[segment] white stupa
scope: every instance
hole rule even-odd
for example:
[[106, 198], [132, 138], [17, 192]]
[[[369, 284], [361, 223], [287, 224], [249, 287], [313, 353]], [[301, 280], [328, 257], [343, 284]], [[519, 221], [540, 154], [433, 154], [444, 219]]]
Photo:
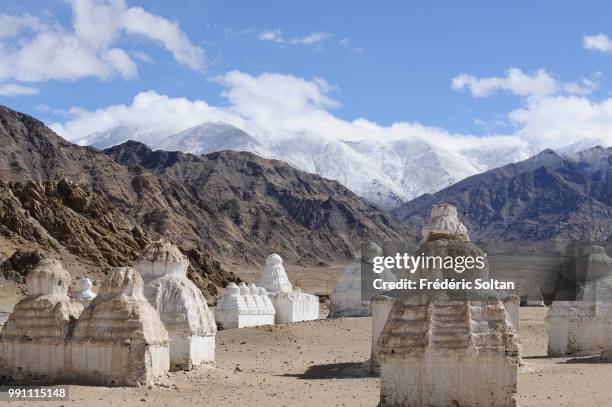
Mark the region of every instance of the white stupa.
[[243, 282], [238, 285], [231, 283], [227, 286], [224, 293], [218, 300], [217, 306], [215, 310], [215, 318], [217, 323], [224, 329], [241, 328], [266, 325], [273, 325], [276, 312], [264, 288], [258, 287], [252, 283], [248, 285]]
[[73, 331], [71, 345], [71, 373], [78, 382], [107, 386], [129, 386], [150, 385], [168, 372], [170, 365], [168, 333], [157, 311], [146, 299], [143, 292], [143, 281], [138, 272], [129, 267], [114, 269], [102, 285], [97, 296], [81, 314]]
[[80, 287], [78, 292], [74, 295], [73, 299], [76, 301], [81, 303], [86, 308], [92, 300], [96, 297], [96, 294], [91, 290], [93, 285], [91, 280], [88, 278], [82, 278], [80, 281]]
[[13, 311], [0, 331], [0, 376], [10, 377], [14, 380], [33, 382], [40, 379], [46, 383], [64, 379], [69, 376], [70, 350], [68, 339], [71, 333], [71, 327], [83, 309], [81, 304], [71, 301], [67, 294], [70, 283], [70, 276], [58, 260], [43, 260], [27, 277], [27, 284], [30, 294], [16, 304]]
[[190, 370], [194, 366], [207, 362], [213, 362], [215, 355], [215, 346], [216, 326], [213, 314], [208, 308], [205, 298], [195, 284], [187, 278], [188, 260], [175, 245], [164, 241], [158, 241], [147, 246], [140, 257], [135, 261], [135, 267], [146, 282], [144, 291], [147, 299], [158, 311], [169, 334], [170, 344], [170, 361], [172, 369]]
[[435, 240], [440, 238], [458, 240], [469, 240], [469, 236], [467, 230], [458, 217], [457, 208], [450, 204], [443, 203], [432, 207], [431, 213], [423, 228], [422, 233], [425, 240]]
[[546, 319], [548, 327], [548, 354], [552, 356], [560, 356], [567, 355], [580, 356], [604, 354], [608, 357], [612, 356], [612, 283], [612, 258], [606, 255], [604, 247], [599, 246], [589, 246], [581, 249], [575, 261], [576, 269], [576, 276], [581, 280], [575, 300], [565, 301], [555, 300], [548, 312]]
[[[266, 289], [262, 287], [258, 287], [258, 291], [259, 295], [262, 300], [264, 308], [264, 310], [263, 314], [269, 315], [273, 315], [273, 317], [276, 313], [274, 306], [270, 298]], [[274, 318], [272, 318], [272, 325], [274, 322]]]
[[283, 259], [277, 254], [271, 254], [266, 259], [266, 264], [257, 284], [258, 286], [266, 289], [269, 293], [284, 292], [291, 292], [293, 288], [290, 282], [283, 266]]
[[259, 280], [258, 285], [266, 289], [268, 293], [276, 311], [275, 323], [289, 323], [319, 319], [319, 301], [318, 297], [307, 293], [302, 293], [299, 288], [294, 291], [282, 264], [282, 258], [277, 254], [272, 254], [267, 257], [265, 266]]
[[[477, 406], [516, 407], [517, 376], [520, 360], [517, 334], [514, 330], [512, 320], [501, 299], [502, 295], [492, 291], [483, 292], [476, 295], [470, 292], [438, 290], [418, 291], [404, 290], [392, 306], [378, 341], [380, 368], [380, 406]], [[416, 252], [429, 256], [471, 257], [484, 256], [484, 252], [471, 242], [456, 216], [456, 211], [445, 204], [432, 210], [432, 217], [424, 231], [426, 239]], [[418, 269], [414, 278], [446, 278], [445, 271], [434, 267]], [[471, 278], [488, 278], [488, 263], [484, 269], [464, 273], [462, 277]]]
[[[259, 314], [257, 299], [253, 291], [249, 288], [245, 282], [241, 282], [238, 286], [240, 289], [240, 293], [242, 296], [247, 307], [246, 314], [254, 316], [251, 319], [254, 321], [258, 320], [256, 316]], [[253, 321], [250, 326], [254, 326], [257, 324]]]
[[370, 298], [362, 298], [365, 293], [362, 293], [362, 273], [372, 277], [379, 278], [386, 282], [397, 281], [396, 277], [390, 271], [386, 269], [381, 273], [377, 275], [373, 274], [372, 267], [374, 257], [382, 256], [383, 252], [379, 246], [372, 242], [367, 242], [362, 249], [361, 262], [353, 263], [347, 266], [334, 289], [330, 295], [330, 309], [329, 318], [370, 316], [372, 313]]

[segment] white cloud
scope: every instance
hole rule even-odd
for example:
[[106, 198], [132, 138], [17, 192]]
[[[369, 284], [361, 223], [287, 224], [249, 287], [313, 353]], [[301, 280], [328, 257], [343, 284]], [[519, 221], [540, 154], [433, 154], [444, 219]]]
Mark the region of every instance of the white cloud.
[[320, 43], [332, 37], [334, 35], [332, 34], [320, 31], [317, 31], [303, 37], [285, 38], [281, 30], [280, 29], [266, 30], [262, 31], [258, 34], [258, 38], [263, 41], [268, 41], [286, 45], [312, 45]]
[[561, 85], [554, 77], [547, 73], [545, 69], [540, 69], [531, 75], [523, 73], [520, 69], [514, 68], [510, 68], [505, 71], [505, 76], [499, 77], [487, 77], [481, 78], [463, 73], [457, 76], [452, 79], [452, 88], [456, 90], [468, 89], [474, 97], [485, 97], [493, 95], [499, 90], [505, 91], [522, 96], [529, 96], [533, 95], [540, 96], [555, 94], [561, 89]]
[[[203, 100], [191, 100], [183, 98], [173, 98], [151, 91], [139, 93], [129, 105], [115, 105], [93, 111], [74, 108], [70, 111], [72, 117], [61, 123], [52, 123], [52, 128], [68, 139], [74, 140], [98, 131], [104, 131], [119, 126], [162, 129], [169, 132], [181, 130], [205, 122], [223, 121], [238, 127], [259, 138], [271, 140], [297, 136], [351, 140], [385, 138], [395, 139], [420, 138], [444, 148], [452, 147], [458, 149], [497, 145], [512, 146], [526, 145], [525, 138], [513, 134], [507, 135], [480, 137], [468, 134], [453, 133], [441, 128], [416, 123], [398, 122], [388, 126], [383, 126], [364, 118], [348, 121], [335, 116], [331, 110], [340, 104], [330, 96], [336, 89], [321, 79], [308, 80], [289, 75], [267, 73], [256, 76], [233, 70], [216, 79], [224, 88], [222, 93], [228, 103], [221, 106], [211, 105]], [[513, 123], [522, 123], [525, 128], [530, 126], [535, 118], [525, 117], [530, 113], [525, 113], [522, 119], [517, 111], [513, 117]]]
[[[591, 93], [599, 88], [599, 86], [596, 79], [592, 79], [582, 78], [580, 81], [576, 82], [563, 83], [563, 90], [567, 93], [571, 95], [587, 95]], [[600, 75], [598, 73], [594, 75], [594, 78], [598, 78]]]
[[584, 139], [599, 139], [604, 140], [606, 145], [612, 145], [612, 99], [608, 99], [598, 102], [593, 102], [582, 96], [556, 96], [544, 98], [530, 98], [524, 107], [514, 110], [508, 115], [510, 120], [518, 127], [515, 135], [531, 142], [551, 147], [557, 147], [574, 143]]
[[136, 59], [149, 64], [153, 63], [153, 58], [144, 52], [136, 50], [137, 51], [130, 51], [130, 54]]
[[265, 73], [256, 77], [239, 71], [231, 71], [215, 79], [226, 88], [222, 94], [232, 105], [233, 109], [248, 117], [254, 117], [265, 110], [270, 113], [277, 112], [296, 114], [338, 107], [339, 103], [327, 95], [335, 89], [322, 79], [316, 78], [310, 81], [295, 76], [272, 73]]
[[601, 33], [596, 35], [584, 36], [583, 39], [583, 47], [590, 50], [595, 51], [606, 53], [612, 53], [612, 40], [604, 34]]
[[117, 126], [159, 128], [171, 130], [182, 129], [196, 125], [206, 121], [222, 121], [242, 127], [242, 123], [237, 115], [226, 112], [222, 109], [211, 106], [206, 102], [201, 100], [192, 101], [185, 98], [171, 98], [153, 91], [147, 91], [137, 94], [130, 105], [114, 105], [92, 111], [79, 108], [71, 108], [69, 112], [71, 117], [66, 122], [50, 124], [52, 128], [67, 139], [72, 140], [86, 136], [97, 131], [104, 131]]
[[359, 54], [363, 52], [363, 48], [359, 47], [354, 47], [351, 42], [349, 38], [346, 37], [344, 38], [338, 42], [338, 44], [348, 49], [351, 53], [355, 54]]
[[453, 78], [451, 84], [453, 89], [459, 91], [467, 88], [474, 97], [486, 97], [494, 95], [497, 91], [505, 91], [519, 96], [528, 97], [541, 97], [554, 95], [564, 93], [572, 95], [586, 95], [591, 93], [598, 88], [597, 80], [601, 73], [595, 73], [591, 79], [583, 78], [578, 81], [563, 83], [550, 74], [544, 69], [540, 69], [532, 74], [527, 74], [516, 68], [510, 68], [505, 71], [505, 76], [496, 76], [479, 78], [475, 76], [463, 73]]
[[0, 84], [0, 96], [4, 96], [8, 97], [26, 95], [31, 95], [39, 93], [39, 89], [32, 87], [20, 85], [12, 83], [7, 83], [3, 84]]
[[0, 14], [0, 39], [14, 37], [23, 29], [29, 29], [35, 31], [41, 31], [45, 25], [38, 17], [27, 14], [23, 14], [16, 16], [4, 14]]
[[184, 32], [183, 33], [177, 23], [149, 13], [139, 7], [133, 7], [126, 10], [121, 16], [122, 27], [129, 33], [143, 36], [148, 39], [154, 40], [163, 45], [173, 56], [178, 62], [196, 71], [201, 71], [205, 68], [204, 60], [205, 54], [203, 49], [192, 44]]
[[193, 70], [202, 71], [205, 66], [205, 54], [203, 49], [192, 44], [185, 34], [181, 31], [177, 23], [149, 13], [140, 7], [128, 7], [124, 0], [66, 0], [72, 9], [72, 27], [66, 27], [48, 16], [42, 17], [29, 14], [14, 15], [0, 14], [0, 81], [41, 82], [51, 80], [76, 80], [86, 77], [94, 77], [105, 79], [117, 76], [127, 79], [135, 78], [138, 74], [137, 64], [130, 54], [134, 55], [136, 59], [143, 60], [142, 54], [136, 54], [134, 50], [127, 51], [117, 46], [118, 42], [128, 36], [137, 36], [155, 42], [169, 51], [177, 62]]
[[307, 137], [350, 140], [388, 138], [393, 139], [422, 139], [446, 149], [489, 148], [496, 146], [524, 146], [530, 143], [538, 147], [559, 147], [571, 144], [586, 136], [603, 138], [608, 145], [612, 145], [612, 99], [598, 103], [589, 102], [584, 96], [572, 95], [529, 98], [525, 106], [510, 113], [508, 119], [515, 130], [507, 134], [492, 134], [481, 137], [469, 134], [453, 133], [443, 128], [428, 126], [415, 122], [396, 122], [386, 127], [365, 118], [345, 120], [331, 113], [340, 103], [331, 96], [336, 89], [321, 79], [308, 80], [290, 75], [267, 73], [256, 76], [237, 71], [231, 71], [216, 79], [224, 88], [222, 94], [228, 102], [215, 106], [205, 101], [174, 98], [151, 91], [139, 93], [129, 105], [115, 105], [93, 111], [74, 108], [70, 111], [72, 117], [61, 123], [53, 123], [52, 128], [68, 139], [79, 139], [97, 131], [105, 131], [117, 126], [163, 129], [167, 131], [178, 131], [205, 122], [223, 121], [238, 127], [261, 139], [276, 140], [288, 137]]

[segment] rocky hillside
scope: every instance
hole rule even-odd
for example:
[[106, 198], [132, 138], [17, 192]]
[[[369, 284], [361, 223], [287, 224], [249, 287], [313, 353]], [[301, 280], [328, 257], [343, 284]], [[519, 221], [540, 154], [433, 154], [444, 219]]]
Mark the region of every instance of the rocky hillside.
[[62, 247], [93, 265], [100, 266], [121, 266], [129, 263], [150, 241], [141, 228], [131, 223], [129, 219], [118, 210], [107, 203], [96, 194], [73, 183], [63, 180], [58, 183], [34, 181], [4, 183], [0, 181], [0, 212], [2, 216], [0, 222], [0, 233], [6, 236], [15, 235], [32, 242], [36, 242], [48, 251], [60, 251]]
[[139, 143], [126, 143], [107, 152], [110, 156], [91, 148], [78, 146], [63, 140], [41, 122], [31, 117], [0, 106], [0, 192], [3, 198], [0, 208], [0, 253], [4, 257], [12, 256], [19, 249], [36, 250], [48, 255], [65, 255], [99, 270], [105, 267], [130, 262], [148, 241], [162, 237], [177, 243], [191, 260], [190, 274], [207, 293], [214, 294], [216, 287], [236, 278], [227, 269], [233, 264], [256, 264], [272, 251], [278, 252], [290, 262], [312, 265], [352, 257], [363, 239], [408, 239], [415, 235], [393, 218], [378, 211], [336, 182], [296, 170], [283, 162], [266, 160], [247, 153], [223, 152], [200, 157], [181, 153], [153, 152]]
[[[23, 284], [25, 275], [44, 257], [60, 258], [68, 270], [76, 277], [87, 275], [95, 280], [110, 267], [129, 265], [141, 253], [142, 249], [159, 235], [152, 233], [146, 233], [139, 226], [97, 194], [76, 184], [63, 180], [59, 182], [44, 182], [36, 181], [0, 183], [0, 257], [7, 256], [5, 260], [0, 259], [0, 274]], [[218, 287], [223, 286], [229, 281], [239, 281], [236, 277], [221, 268], [219, 262], [213, 260], [208, 252], [189, 247], [182, 249], [190, 260], [189, 276], [202, 290], [212, 304]]]
[[607, 242], [612, 241], [612, 148], [594, 147], [574, 154], [564, 155], [548, 150], [522, 162], [505, 166], [468, 178], [434, 194], [426, 194], [405, 204], [393, 212], [396, 217], [414, 228], [420, 228], [432, 205], [445, 201], [456, 205], [463, 215], [462, 220], [470, 232], [472, 238], [480, 240], [513, 240], [536, 241], [551, 239], [594, 241]]
[[[247, 263], [273, 251], [280, 252], [288, 261], [304, 264], [313, 264], [349, 258], [356, 255], [359, 243], [365, 239], [382, 240], [411, 239], [414, 233], [398, 225], [393, 218], [377, 210], [337, 182], [298, 170], [281, 161], [265, 159], [250, 153], [225, 151], [199, 156], [177, 152], [153, 151], [143, 144], [136, 142], [128, 142], [104, 151], [134, 173], [150, 172], [173, 188], [164, 192], [175, 213], [188, 220], [198, 238], [206, 241], [214, 253]], [[171, 219], [160, 218], [147, 220], [148, 214], [138, 214], [139, 223], [155, 222], [157, 229], [171, 227], [165, 224]], [[140, 194], [150, 189], [147, 184], [134, 186]], [[183, 230], [183, 236], [190, 232]]]

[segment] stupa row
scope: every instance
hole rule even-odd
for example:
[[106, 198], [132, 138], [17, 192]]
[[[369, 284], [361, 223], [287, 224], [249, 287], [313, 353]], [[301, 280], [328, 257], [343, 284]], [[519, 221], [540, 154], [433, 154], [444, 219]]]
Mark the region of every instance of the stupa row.
[[218, 325], [224, 329], [251, 327], [252, 326], [273, 325], [275, 317], [276, 311], [271, 301], [265, 288], [259, 287], [252, 283], [247, 286], [243, 281], [238, 285], [231, 283], [226, 287], [224, 295], [219, 298], [215, 312], [215, 318]]
[[233, 328], [240, 328], [252, 326], [291, 323], [314, 320], [319, 318], [319, 300], [317, 296], [301, 292], [300, 288], [294, 289], [288, 278], [282, 263], [282, 258], [275, 253], [267, 257], [265, 265], [257, 285], [253, 284], [246, 285], [242, 283], [238, 286], [233, 283], [229, 284], [225, 291], [224, 295], [219, 298], [215, 314], [217, 323], [224, 329]]
[[[448, 406], [516, 406], [517, 378], [518, 367], [521, 361], [518, 341], [519, 323], [518, 319], [519, 297], [489, 290], [475, 295], [470, 293], [466, 296], [441, 290], [428, 292], [392, 291], [375, 296], [368, 301], [362, 297], [359, 264], [348, 266], [331, 296], [331, 317], [372, 315], [372, 347], [371, 370], [380, 370], [381, 384], [380, 406]], [[548, 354], [552, 356], [580, 355], [600, 355], [609, 359], [612, 355], [612, 260], [599, 245], [581, 248], [575, 260], [576, 293], [559, 292], [548, 313], [547, 320], [549, 332]], [[416, 252], [424, 255], [474, 257], [486, 255], [470, 241], [467, 230], [458, 218], [456, 210], [451, 204], [433, 206], [431, 215], [423, 230], [424, 240]], [[372, 243], [363, 247], [361, 268], [368, 265], [373, 255], [381, 256], [382, 250]], [[418, 270], [415, 278], [445, 278], [444, 272], [435, 268]], [[488, 265], [471, 278], [489, 279]]]
[[0, 368], [3, 374], [17, 380], [53, 382], [61, 381], [98, 384], [112, 386], [148, 384], [171, 369], [189, 369], [193, 366], [214, 360], [216, 326], [212, 315], [201, 292], [187, 277], [188, 262], [176, 247], [166, 242], [156, 242], [147, 247], [134, 266], [114, 269], [103, 283], [97, 296], [91, 290], [91, 281], [84, 279], [74, 301], [67, 296], [70, 276], [58, 260], [44, 260], [27, 278], [30, 295], [18, 303], [0, 333]]
[[[201, 292], [187, 277], [188, 261], [175, 245], [160, 240], [148, 246], [132, 267], [115, 268], [103, 283], [97, 295], [93, 292], [90, 279], [81, 280], [80, 290], [72, 299], [67, 295], [71, 277], [58, 260], [44, 260], [26, 277], [30, 295], [18, 302], [0, 332], [0, 376], [6, 376], [18, 381], [56, 383], [86, 383], [109, 386], [133, 386], [150, 384], [171, 369], [188, 370], [197, 365], [214, 361], [215, 349], [216, 321]], [[217, 319], [224, 328], [265, 325], [318, 318], [318, 297], [292, 290], [278, 255], [271, 255], [262, 275], [262, 281], [273, 289], [279, 286], [281, 290], [270, 294], [265, 288], [251, 284], [229, 285], [224, 296], [219, 301]]]

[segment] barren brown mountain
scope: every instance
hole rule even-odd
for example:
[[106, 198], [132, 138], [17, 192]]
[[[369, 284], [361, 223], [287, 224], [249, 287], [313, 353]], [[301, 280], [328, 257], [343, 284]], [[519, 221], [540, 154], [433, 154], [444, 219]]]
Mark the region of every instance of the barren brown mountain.
[[[129, 142], [104, 152], [68, 143], [35, 118], [0, 106], [0, 193], [3, 197], [0, 213], [0, 233], [4, 256], [9, 257], [19, 249], [37, 250], [52, 257], [66, 252], [89, 267], [101, 270], [109, 266], [129, 263], [150, 240], [162, 237], [177, 243], [191, 260], [190, 275], [210, 297], [216, 293], [217, 287], [237, 278], [228, 269], [234, 264], [256, 264], [271, 252], [276, 251], [293, 264], [313, 265], [347, 259], [355, 255], [362, 240], [412, 239], [413, 233], [394, 219], [368, 204], [337, 182], [299, 171], [280, 161], [267, 160], [248, 153], [226, 151], [202, 156], [151, 150], [139, 143]], [[14, 263], [5, 262], [4, 269]]]

